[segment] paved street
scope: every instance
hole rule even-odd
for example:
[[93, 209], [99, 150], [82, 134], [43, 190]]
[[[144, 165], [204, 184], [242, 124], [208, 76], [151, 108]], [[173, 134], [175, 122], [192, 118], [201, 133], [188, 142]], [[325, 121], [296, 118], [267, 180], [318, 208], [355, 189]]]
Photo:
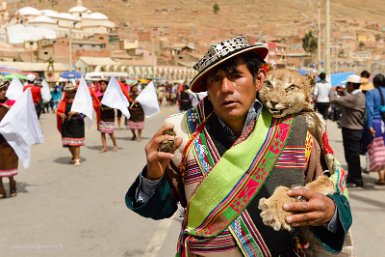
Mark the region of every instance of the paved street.
[[[43, 115], [41, 122], [46, 141], [44, 145], [33, 146], [31, 168], [27, 170], [21, 169], [17, 178], [19, 193], [17, 197], [0, 200], [0, 257], [7, 257], [78, 257], [169, 257], [174, 256], [180, 221], [177, 214], [171, 219], [158, 221], [142, 218], [127, 209], [124, 204], [124, 194], [145, 163], [143, 148], [148, 139], [156, 130], [167, 116], [176, 111], [176, 108], [164, 107], [160, 115], [147, 120], [144, 132], [144, 140], [140, 143], [128, 140], [131, 136], [127, 130], [117, 131], [117, 135], [119, 148], [118, 152], [99, 153], [101, 143], [99, 134], [94, 125], [86, 131], [86, 146], [81, 149], [82, 164], [79, 168], [69, 164], [69, 152], [61, 147], [60, 136], [56, 129], [53, 114]], [[381, 257], [385, 255], [385, 219], [385, 188], [373, 185], [378, 174], [365, 175], [366, 189], [356, 189], [349, 191], [354, 217], [352, 230], [355, 246], [355, 254], [359, 257]], [[335, 124], [330, 122], [328, 126], [330, 140], [340, 161], [344, 163], [341, 135]], [[8, 190], [8, 180], [5, 186]]]

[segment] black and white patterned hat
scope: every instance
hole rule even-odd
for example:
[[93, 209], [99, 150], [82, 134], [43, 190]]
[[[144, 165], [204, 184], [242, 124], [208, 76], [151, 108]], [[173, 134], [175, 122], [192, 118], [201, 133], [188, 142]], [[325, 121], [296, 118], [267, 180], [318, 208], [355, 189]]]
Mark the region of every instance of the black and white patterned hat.
[[229, 59], [243, 53], [248, 52], [254, 52], [258, 55], [261, 60], [264, 60], [268, 53], [268, 49], [267, 45], [259, 43], [260, 44], [250, 45], [246, 37], [247, 36], [239, 36], [234, 38], [217, 43], [210, 46], [210, 47], [203, 57], [194, 65], [194, 69], [198, 71], [198, 74], [194, 77], [190, 83], [190, 87], [193, 92], [199, 92], [206, 91], [206, 87], [201, 83], [201, 79], [211, 70], [215, 67]]

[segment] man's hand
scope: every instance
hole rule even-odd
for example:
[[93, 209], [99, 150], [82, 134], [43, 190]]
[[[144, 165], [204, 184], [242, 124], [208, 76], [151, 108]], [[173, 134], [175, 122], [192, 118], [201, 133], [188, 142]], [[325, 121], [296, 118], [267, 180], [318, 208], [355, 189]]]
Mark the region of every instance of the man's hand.
[[312, 225], [310, 226], [319, 226], [324, 224], [328, 224], [334, 214], [336, 208], [333, 200], [328, 197], [324, 195], [308, 189], [304, 188], [300, 188], [296, 189], [293, 189], [288, 192], [288, 195], [292, 197], [296, 197], [300, 196], [305, 198], [308, 201], [304, 202], [287, 203], [283, 205], [283, 210], [293, 212], [296, 214], [286, 217], [286, 222], [290, 225], [295, 227]]
[[[180, 146], [182, 142], [182, 138], [169, 135], [163, 135], [166, 130], [174, 129], [172, 124], [164, 124], [156, 133], [153, 137], [147, 144], [145, 147], [145, 150], [147, 162], [147, 178], [154, 180], [158, 179], [162, 177], [168, 165], [175, 155], [173, 154], [176, 150]], [[159, 145], [165, 140], [174, 140], [175, 144], [174, 149], [167, 153], [158, 151]]]

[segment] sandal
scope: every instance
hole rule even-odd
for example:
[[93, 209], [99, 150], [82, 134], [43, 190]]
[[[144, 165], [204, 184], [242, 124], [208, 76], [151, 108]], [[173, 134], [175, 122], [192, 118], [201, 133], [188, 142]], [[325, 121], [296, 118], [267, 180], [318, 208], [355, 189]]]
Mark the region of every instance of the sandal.
[[377, 185], [385, 185], [385, 180], [383, 179], [379, 179], [374, 183]]

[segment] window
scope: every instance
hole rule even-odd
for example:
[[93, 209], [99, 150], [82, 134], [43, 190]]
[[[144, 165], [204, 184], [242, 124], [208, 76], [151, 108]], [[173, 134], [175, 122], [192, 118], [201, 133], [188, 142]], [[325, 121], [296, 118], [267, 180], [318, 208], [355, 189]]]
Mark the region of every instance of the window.
[[44, 52], [44, 55], [47, 55], [48, 53], [49, 52]]

